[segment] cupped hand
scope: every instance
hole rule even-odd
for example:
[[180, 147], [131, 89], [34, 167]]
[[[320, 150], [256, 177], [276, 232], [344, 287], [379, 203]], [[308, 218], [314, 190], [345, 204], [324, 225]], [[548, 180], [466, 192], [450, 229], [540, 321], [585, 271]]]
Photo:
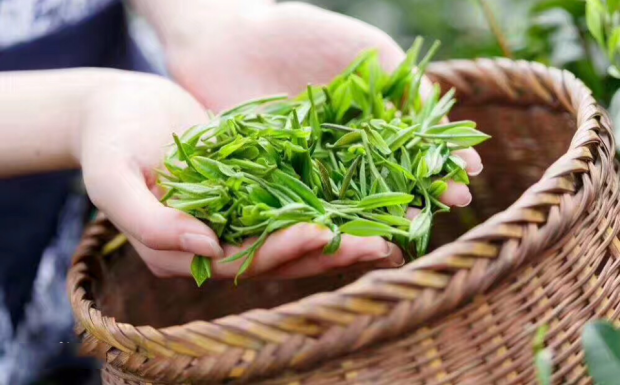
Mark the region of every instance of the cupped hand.
[[[358, 20], [302, 3], [291, 2], [276, 4], [268, 0], [252, 2], [232, 1], [229, 9], [221, 10], [216, 17], [211, 9], [194, 7], [182, 18], [183, 22], [170, 36], [164, 36], [169, 71], [176, 80], [208, 108], [217, 111], [230, 107], [247, 100], [267, 95], [283, 93], [294, 95], [304, 90], [308, 83], [317, 84], [328, 83], [345, 68], [365, 49], [378, 49], [385, 70], [394, 70], [406, 55], [403, 51], [385, 32]], [[260, 251], [247, 275], [261, 275], [268, 271], [271, 277], [295, 277], [318, 274], [362, 261], [378, 261], [379, 266], [394, 267], [403, 263], [403, 257], [400, 249], [380, 238], [366, 238], [362, 241], [354, 236], [345, 236], [340, 251], [333, 257], [321, 256], [321, 250], [332, 236], [329, 231], [316, 226], [302, 224], [272, 235]], [[451, 182], [441, 201], [450, 206], [466, 206], [473, 200], [467, 185]], [[467, 149], [454, 153], [466, 161], [468, 173], [473, 176], [479, 174], [483, 167], [480, 157], [474, 149]], [[238, 269], [238, 264], [215, 265], [215, 273], [231, 277]], [[226, 256], [234, 255], [240, 248], [224, 246]], [[432, 87], [426, 78], [421, 91], [429, 95]], [[407, 216], [414, 217], [419, 211], [411, 208]], [[248, 247], [253, 240], [249, 240], [242, 248]]]
[[[362, 22], [308, 5], [293, 3], [273, 5], [267, 0], [254, 3], [251, 11], [232, 8], [228, 15], [214, 17], [195, 8], [165, 41], [169, 70], [176, 80], [197, 99], [165, 80], [146, 76], [116, 85], [96, 97], [82, 140], [82, 160], [87, 189], [93, 200], [129, 238], [150, 269], [159, 276], [188, 275], [194, 253], [215, 259], [231, 256], [253, 243], [251, 239], [239, 247], [220, 245], [216, 236], [205, 224], [190, 216], [159, 204], [155, 170], [160, 165], [173, 131], [179, 133], [197, 123], [204, 123], [208, 119], [200, 104], [217, 111], [255, 97], [284, 92], [293, 95], [303, 90], [308, 83], [319, 84], [326, 83], [339, 73], [365, 49], [375, 48], [380, 51], [383, 65], [388, 69], [394, 69], [404, 57], [404, 52], [383, 32]], [[322, 250], [332, 237], [328, 230], [311, 224], [300, 224], [271, 235], [258, 253], [245, 277], [290, 278], [315, 275], [360, 263], [384, 267], [400, 266], [404, 261], [401, 249], [381, 238], [361, 238], [345, 235], [339, 252], [332, 256], [322, 256]], [[467, 186], [452, 182], [441, 200], [449, 206], [467, 206], [472, 198]], [[474, 150], [468, 149], [457, 154], [466, 161], [469, 174], [474, 176], [482, 170], [481, 159]], [[234, 278], [241, 262], [227, 264], [214, 263], [214, 278]], [[413, 217], [417, 211], [412, 209], [408, 214]]]
[[[157, 185], [155, 169], [160, 168], [162, 159], [170, 147], [172, 132], [181, 132], [192, 125], [208, 121], [208, 117], [201, 105], [187, 92], [165, 79], [147, 75], [138, 75], [119, 72], [118, 78], [88, 98], [86, 111], [83, 115], [77, 157], [81, 162], [86, 187], [93, 203], [107, 215], [113, 223], [123, 231], [153, 273], [159, 276], [186, 276], [190, 274], [190, 266], [193, 255], [198, 254], [217, 259], [233, 255], [252, 243], [252, 238], [239, 247], [220, 244], [216, 235], [206, 224], [182, 212], [162, 205], [158, 199], [162, 194]], [[360, 239], [345, 234], [339, 251], [330, 257], [321, 254], [332, 235], [329, 230], [314, 224], [300, 224], [272, 234], [258, 253], [246, 276], [270, 278], [293, 278], [320, 274], [357, 264], [371, 264], [377, 267], [395, 267], [404, 263], [400, 248], [378, 237]], [[471, 198], [466, 188], [452, 185], [442, 198], [444, 203], [461, 206], [468, 204]], [[214, 278], [234, 278], [239, 267], [239, 262], [230, 264], [214, 263]], [[466, 151], [460, 155], [467, 161], [470, 174], [476, 173], [482, 167], [476, 152]]]

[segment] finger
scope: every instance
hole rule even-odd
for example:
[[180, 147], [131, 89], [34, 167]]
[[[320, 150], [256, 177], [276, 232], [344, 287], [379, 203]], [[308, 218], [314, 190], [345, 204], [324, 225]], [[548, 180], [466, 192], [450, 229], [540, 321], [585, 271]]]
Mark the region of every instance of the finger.
[[149, 269], [155, 276], [164, 278], [164, 277], [187, 276], [191, 275], [191, 264], [194, 254], [180, 251], [176, 251], [156, 250], [149, 248], [132, 236], [128, 235], [128, 239], [131, 244]]
[[340, 248], [336, 254], [332, 255], [324, 255], [321, 250], [317, 250], [313, 253], [306, 256], [298, 260], [293, 261], [267, 273], [266, 278], [291, 279], [325, 274], [332, 271], [340, 271], [346, 268], [355, 268], [356, 265], [371, 262], [376, 266], [383, 267], [398, 267], [404, 265], [404, 260], [402, 252], [399, 247], [394, 244], [390, 243], [379, 237], [373, 237], [363, 238], [345, 235], [342, 240]]
[[459, 157], [465, 161], [466, 165], [466, 170], [469, 175], [474, 176], [478, 175], [482, 172], [483, 168], [483, 164], [480, 156], [477, 151], [472, 148], [469, 148], [461, 150], [455, 151], [453, 154]]
[[189, 215], [177, 210], [163, 206], [149, 190], [142, 172], [137, 166], [131, 166], [130, 162], [119, 159], [112, 159], [103, 167], [99, 165], [84, 165], [84, 179], [91, 198], [94, 204], [109, 217], [112, 222], [122, 229], [126, 233], [150, 249], [161, 250], [183, 251], [211, 257], [223, 257], [223, 251], [219, 244], [216, 234], [205, 224]]
[[445, 193], [441, 196], [440, 201], [445, 204], [449, 206], [464, 207], [470, 204], [472, 200], [472, 196], [468, 188], [465, 184], [459, 183], [451, 180], [447, 182], [448, 187]]
[[[316, 224], [306, 223], [300, 223], [290, 227], [276, 232], [268, 236], [266, 241], [256, 254], [249, 269], [245, 274], [246, 277], [261, 274], [274, 268], [290, 261], [301, 257], [315, 250], [324, 248], [329, 242], [333, 236], [330, 230]], [[234, 277], [245, 260], [243, 259], [228, 263], [214, 263], [214, 273], [222, 277]], [[256, 238], [252, 238], [244, 241], [241, 247], [229, 245], [224, 245], [225, 257], [231, 257], [248, 248], [256, 242]]]
[[423, 76], [421, 80], [420, 87], [420, 94], [423, 100], [428, 100], [433, 95], [434, 87], [433, 83], [431, 81], [427, 76]]
[[411, 207], [410, 206], [407, 210], [406, 216], [409, 220], [413, 220], [421, 211], [422, 210], [417, 208]]

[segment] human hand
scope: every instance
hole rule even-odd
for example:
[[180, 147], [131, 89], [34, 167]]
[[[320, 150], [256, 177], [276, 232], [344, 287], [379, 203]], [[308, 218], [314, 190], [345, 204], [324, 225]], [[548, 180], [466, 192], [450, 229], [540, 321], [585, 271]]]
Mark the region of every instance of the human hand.
[[[82, 124], [77, 154], [83, 169], [85, 184], [92, 201], [126, 234], [151, 271], [159, 276], [189, 275], [192, 257], [196, 254], [218, 259], [234, 255], [254, 241], [249, 239], [241, 247], [220, 244], [212, 230], [202, 222], [182, 212], [162, 205], [157, 199], [163, 193], [157, 185], [155, 169], [160, 167], [174, 131], [181, 131], [197, 123], [206, 122], [208, 118], [200, 103], [179, 87], [164, 79], [147, 75], [124, 75], [122, 80], [112, 82], [89, 97]], [[394, 267], [403, 264], [402, 250], [379, 237], [360, 238], [344, 234], [340, 250], [335, 255], [325, 256], [321, 252], [332, 236], [331, 231], [314, 224], [300, 224], [271, 235], [258, 253], [246, 276], [258, 276], [266, 278], [293, 278], [321, 274], [360, 263], [370, 264], [379, 267]], [[238, 263], [213, 265], [214, 278], [233, 278], [238, 270]]]
[[[85, 184], [91, 200], [125, 234], [151, 271], [158, 276], [186, 276], [190, 274], [190, 263], [195, 254], [218, 259], [236, 254], [239, 248], [228, 245], [220, 246], [217, 236], [207, 225], [185, 213], [162, 205], [158, 200], [163, 194], [157, 184], [155, 169], [160, 168], [174, 131], [180, 132], [196, 124], [208, 122], [207, 115], [201, 105], [187, 92], [165, 79], [152, 76], [117, 72], [105, 86], [99, 88], [86, 99], [75, 154], [82, 167]], [[248, 275], [267, 277], [306, 276], [357, 263], [380, 259], [380, 266], [393, 266], [402, 262], [402, 255], [398, 249], [379, 238], [359, 242], [353, 237], [345, 237], [338, 255], [326, 258], [319, 253], [331, 237], [330, 232], [311, 224], [303, 224], [272, 235], [257, 256]], [[234, 278], [239, 265], [214, 263], [214, 278]], [[282, 266], [286, 266], [284, 273], [273, 274]]]
[[[388, 36], [378, 29], [357, 20], [302, 3], [289, 3], [275, 4], [269, 0], [253, 2], [251, 9], [245, 1], [231, 1], [226, 8], [215, 9], [209, 6], [208, 1], [196, 2], [182, 13], [182, 25], [162, 31], [169, 71], [175, 79], [210, 109], [220, 110], [250, 99], [266, 95], [284, 93], [295, 95], [304, 89], [308, 83], [321, 84], [329, 82], [345, 68], [365, 49], [379, 49], [384, 67], [389, 70], [396, 68], [405, 56], [401, 48]], [[320, 249], [330, 238], [329, 231], [316, 228], [307, 228], [297, 234], [294, 228], [289, 231], [295, 235], [284, 241], [292, 246], [287, 250], [304, 250], [309, 247], [314, 250], [310, 260], [317, 260]], [[467, 206], [471, 201], [472, 197], [466, 185], [450, 181], [448, 189], [441, 200], [449, 206]], [[466, 161], [469, 175], [477, 175], [482, 169], [481, 158], [472, 148], [455, 153]], [[376, 240], [376, 247], [368, 259], [388, 254], [394, 262], [400, 263], [402, 257], [399, 248], [390, 249], [384, 240]], [[278, 254], [278, 244], [274, 239], [273, 249], [270, 242], [263, 248], [262, 254]], [[345, 241], [343, 250], [351, 248], [362, 243], [352, 239]], [[433, 88], [426, 78], [421, 91], [428, 94]], [[282, 275], [295, 276], [297, 272], [280, 268]], [[319, 271], [305, 262], [304, 272]], [[410, 209], [409, 217], [417, 216], [418, 210]], [[340, 259], [325, 260], [337, 263]]]

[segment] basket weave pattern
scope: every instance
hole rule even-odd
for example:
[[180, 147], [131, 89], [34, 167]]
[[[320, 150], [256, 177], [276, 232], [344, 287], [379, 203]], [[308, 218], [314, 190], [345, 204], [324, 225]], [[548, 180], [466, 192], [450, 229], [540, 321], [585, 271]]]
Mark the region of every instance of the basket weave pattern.
[[[617, 318], [619, 312], [620, 220], [619, 190], [611, 125], [605, 112], [597, 105], [589, 90], [571, 74], [537, 64], [499, 59], [443, 62], [432, 65], [429, 75], [445, 89], [456, 87], [459, 102], [458, 117], [495, 121], [497, 126], [488, 145], [522, 166], [520, 179], [531, 180], [530, 186], [522, 195], [507, 165], [485, 161], [485, 172], [492, 172], [496, 179], [473, 183], [475, 211], [484, 217], [499, 212], [452, 242], [399, 269], [373, 271], [339, 290], [317, 294], [267, 310], [257, 309], [216, 319], [160, 328], [119, 322], [98, 310], [92, 288], [97, 278], [96, 264], [102, 245], [114, 230], [103, 217], [90, 226], [75, 257], [68, 284], [84, 353], [105, 360], [104, 384], [150, 384], [203, 383], [234, 379], [254, 383], [261, 377], [267, 383], [306, 383], [439, 384], [530, 383], [535, 379], [531, 343], [537, 327], [549, 324], [548, 344], [554, 352], [554, 382], [587, 383], [579, 338], [581, 328], [589, 318]], [[572, 137], [569, 148], [553, 142], [555, 135]], [[544, 165], [552, 163], [537, 182], [542, 160]], [[493, 184], [494, 197], [484, 197], [489, 183]], [[528, 151], [530, 141], [540, 152]], [[511, 131], [528, 130], [512, 138]]]

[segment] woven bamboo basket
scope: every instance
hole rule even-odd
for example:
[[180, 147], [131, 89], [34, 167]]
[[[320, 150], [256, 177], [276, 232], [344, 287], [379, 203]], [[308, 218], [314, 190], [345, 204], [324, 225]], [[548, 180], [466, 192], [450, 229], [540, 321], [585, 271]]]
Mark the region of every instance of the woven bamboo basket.
[[455, 87], [459, 102], [451, 118], [474, 120], [494, 138], [479, 148], [486, 170], [471, 181], [474, 201], [469, 209], [457, 209], [436, 223], [433, 253], [399, 269], [368, 271], [361, 270], [291, 281], [243, 281], [237, 289], [229, 282], [212, 281], [199, 290], [190, 279], [154, 279], [129, 245], [104, 258], [101, 249], [117, 232], [104, 217], [97, 219], [86, 231], [69, 276], [69, 290], [84, 354], [95, 356], [105, 362], [102, 374], [104, 384], [196, 384], [226, 382], [281, 384], [530, 384], [535, 382], [532, 343], [537, 328], [544, 324], [550, 327], [546, 342], [553, 352], [555, 383], [589, 383], [579, 336], [584, 322], [596, 318], [618, 319], [620, 304], [619, 190], [610, 120], [585, 86], [571, 74], [537, 64], [500, 60], [438, 62], [429, 69], [430, 77], [445, 90]]

